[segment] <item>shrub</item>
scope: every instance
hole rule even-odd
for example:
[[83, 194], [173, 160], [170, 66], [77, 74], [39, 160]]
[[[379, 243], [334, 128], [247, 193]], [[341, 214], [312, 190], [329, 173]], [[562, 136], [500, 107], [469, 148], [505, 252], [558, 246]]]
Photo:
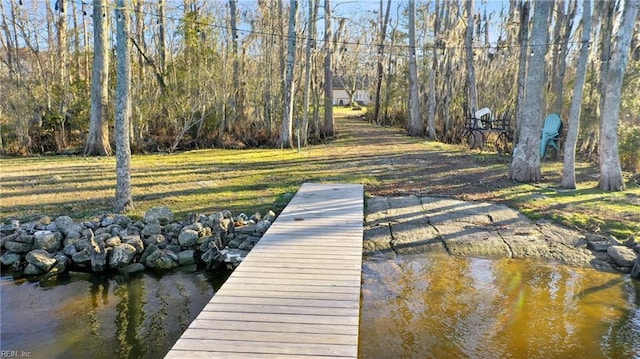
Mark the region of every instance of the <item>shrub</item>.
[[640, 126], [631, 126], [633, 127], [621, 128], [619, 136], [619, 152], [621, 165], [623, 170], [632, 172], [633, 173], [640, 173], [640, 156], [638, 155], [640, 150]]

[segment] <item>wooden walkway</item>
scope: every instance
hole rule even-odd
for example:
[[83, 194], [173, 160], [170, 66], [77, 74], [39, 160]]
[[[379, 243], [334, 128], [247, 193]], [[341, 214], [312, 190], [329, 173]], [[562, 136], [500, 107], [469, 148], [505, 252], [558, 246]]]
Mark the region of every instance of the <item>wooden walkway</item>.
[[171, 349], [165, 358], [357, 358], [363, 226], [363, 186], [350, 184], [304, 184], [255, 247], [214, 296]]

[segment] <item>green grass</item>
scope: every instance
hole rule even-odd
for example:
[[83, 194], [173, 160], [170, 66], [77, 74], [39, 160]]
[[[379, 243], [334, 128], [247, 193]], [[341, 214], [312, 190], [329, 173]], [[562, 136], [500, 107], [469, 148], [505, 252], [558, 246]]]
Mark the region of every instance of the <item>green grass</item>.
[[[406, 136], [398, 129], [374, 126], [358, 121], [337, 120], [338, 136], [334, 141], [306, 148], [299, 154], [296, 150], [262, 149], [240, 150], [209, 149], [173, 154], [133, 155], [132, 160], [132, 179], [135, 210], [128, 215], [138, 220], [151, 207], [169, 206], [180, 220], [190, 213], [209, 214], [226, 209], [236, 213], [264, 212], [269, 209], [280, 211], [303, 182], [348, 182], [364, 184], [368, 195], [434, 195], [503, 203], [519, 210], [533, 219], [549, 219], [568, 226], [600, 233], [611, 233], [622, 239], [640, 233], [640, 186], [629, 180], [625, 192], [604, 192], [597, 189], [597, 168], [587, 163], [577, 163], [578, 190], [563, 190], [558, 187], [563, 163], [546, 161], [542, 163], [543, 181], [538, 184], [519, 184], [506, 179], [511, 157], [488, 152], [470, 151], [460, 146], [427, 141]], [[48, 216], [69, 215], [76, 219], [87, 219], [111, 212], [115, 188], [115, 158], [52, 156], [48, 157], [0, 158], [0, 218], [26, 221]], [[348, 108], [335, 108], [336, 118], [359, 113]]]

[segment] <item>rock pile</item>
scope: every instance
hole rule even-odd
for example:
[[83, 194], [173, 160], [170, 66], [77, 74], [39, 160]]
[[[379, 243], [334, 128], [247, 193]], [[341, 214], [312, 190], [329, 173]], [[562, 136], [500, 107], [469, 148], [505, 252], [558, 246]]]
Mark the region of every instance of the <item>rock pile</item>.
[[258, 212], [250, 217], [242, 213], [236, 216], [227, 210], [209, 215], [193, 215], [186, 221], [175, 221], [172, 211], [164, 206], [146, 211], [142, 221], [134, 222], [126, 215], [114, 214], [106, 215], [96, 220], [77, 223], [71, 217], [63, 216], [53, 219], [46, 215], [37, 221], [22, 224], [15, 220], [0, 226], [0, 249], [3, 253], [0, 258], [3, 268], [10, 268], [17, 274], [44, 279], [52, 277], [69, 270], [96, 272], [115, 270], [131, 273], [149, 268], [168, 269], [197, 263], [213, 269], [225, 263], [228, 267], [235, 267], [256, 244], [275, 218], [275, 214], [271, 210], [263, 216]]

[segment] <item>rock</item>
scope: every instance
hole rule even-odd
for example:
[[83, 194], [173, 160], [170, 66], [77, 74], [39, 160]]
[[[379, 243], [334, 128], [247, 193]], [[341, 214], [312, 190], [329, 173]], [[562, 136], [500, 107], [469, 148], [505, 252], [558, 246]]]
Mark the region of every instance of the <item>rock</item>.
[[[164, 269], [171, 269], [177, 267], [179, 264], [177, 260], [177, 255], [173, 252], [169, 250], [157, 250], [154, 254], [159, 252], [159, 256], [153, 262], [153, 266], [157, 268]], [[149, 260], [147, 258], [147, 263]]]
[[249, 251], [253, 248], [254, 245], [249, 241], [248, 240], [244, 240], [238, 247], [238, 249], [242, 250]]
[[227, 219], [231, 219], [233, 216], [231, 211], [227, 210], [223, 210], [221, 213], [222, 217]]
[[30, 263], [25, 267], [25, 268], [23, 272], [25, 276], [34, 276], [39, 275], [43, 273], [43, 271], [41, 270], [36, 266]]
[[255, 223], [257, 223], [262, 219], [262, 215], [258, 212], [255, 212], [249, 219], [249, 220]]
[[262, 220], [256, 223], [256, 232], [261, 235], [265, 233], [271, 225], [273, 223], [267, 220]]
[[249, 222], [249, 218], [246, 214], [242, 213], [241, 213], [233, 219], [236, 224], [241, 225], [245, 225]]
[[237, 249], [240, 245], [242, 242], [241, 240], [237, 239], [233, 239], [229, 241], [227, 245], [228, 245], [229, 248], [233, 249]]
[[637, 254], [631, 249], [627, 247], [618, 245], [616, 246], [612, 246], [607, 249], [607, 253], [613, 260], [615, 264], [621, 267], [632, 267], [637, 260]]
[[44, 215], [46, 216], [41, 217], [41, 220], [40, 218], [39, 223], [45, 226], [47, 226], [52, 223], [52, 221], [51, 217]]
[[161, 234], [162, 232], [162, 228], [160, 224], [156, 223], [152, 223], [147, 225], [143, 228], [141, 232], [142, 236], [146, 238], [156, 234]]
[[93, 251], [91, 254], [90, 262], [92, 272], [104, 272], [107, 268], [107, 257], [108, 257], [104, 242], [96, 240], [93, 244]]
[[113, 217], [112, 215], [107, 215], [103, 217], [100, 222], [101, 227], [107, 227], [113, 224], [114, 224]]
[[149, 256], [157, 250], [159, 249], [157, 246], [153, 244], [148, 244], [150, 245], [147, 245], [139, 260], [139, 262], [146, 265], [147, 259]]
[[141, 254], [144, 250], [144, 244], [142, 240], [139, 235], [129, 235], [122, 238], [123, 243], [129, 244], [136, 248], [136, 253]]
[[38, 231], [34, 233], [34, 249], [42, 249], [52, 253], [56, 251], [60, 248], [61, 244], [61, 238], [56, 237], [56, 236], [53, 232], [44, 230], [46, 231]]
[[71, 256], [72, 261], [77, 264], [83, 264], [90, 261], [93, 255], [93, 251], [89, 248], [85, 248], [76, 252], [76, 253]]
[[136, 248], [129, 244], [124, 243], [114, 247], [110, 255], [109, 262], [109, 268], [119, 268], [130, 264], [134, 257], [136, 253]]
[[2, 236], [4, 237], [0, 238], [0, 249], [3, 248], [4, 248], [5, 243], [8, 241], [14, 241], [22, 234], [19, 232], [17, 232], [7, 236]]
[[141, 263], [132, 263], [119, 269], [120, 272], [130, 274], [144, 271], [147, 268]]
[[33, 250], [33, 244], [26, 243], [17, 241], [7, 241], [4, 246], [7, 250], [12, 252], [19, 253], [26, 253], [32, 250]]
[[113, 236], [111, 237], [110, 237], [103, 242], [105, 242], [105, 246], [112, 247], [122, 244], [122, 241], [119, 236]]
[[70, 231], [76, 230], [77, 232], [81, 232], [81, 226], [78, 226], [80, 225], [74, 223], [72, 218], [68, 216], [61, 216], [56, 218], [54, 222], [57, 229], [65, 235]]
[[146, 224], [156, 223], [163, 226], [171, 223], [174, 219], [174, 215], [172, 211], [167, 207], [157, 207], [149, 209], [144, 215], [143, 219]]
[[143, 242], [144, 246], [147, 247], [151, 245], [155, 245], [160, 248], [165, 248], [168, 243], [168, 242], [165, 237], [161, 234], [154, 234], [144, 239]]
[[0, 232], [13, 232], [20, 228], [20, 222], [17, 220], [11, 220], [9, 224], [4, 224], [0, 226]]
[[21, 260], [21, 255], [17, 253], [9, 252], [5, 252], [0, 259], [0, 261], [3, 265], [8, 266], [14, 266], [19, 264]]
[[195, 263], [195, 259], [194, 254], [196, 253], [192, 250], [186, 250], [178, 253], [178, 262], [180, 266], [185, 266], [190, 265]]
[[123, 228], [125, 228], [131, 223], [131, 219], [127, 216], [122, 214], [117, 214], [113, 215], [113, 223], [118, 225]]
[[219, 252], [222, 254], [222, 260], [226, 263], [228, 268], [234, 268], [238, 266], [244, 259], [249, 252], [236, 249], [225, 249]]
[[170, 244], [165, 247], [165, 249], [168, 251], [170, 251], [174, 253], [178, 253], [178, 252], [182, 251], [182, 247], [178, 244]]
[[246, 224], [248, 225], [238, 226], [240, 227], [235, 227], [235, 231], [236, 233], [245, 234], [253, 234], [257, 233], [257, 225], [255, 224]]
[[197, 241], [199, 237], [199, 235], [197, 231], [190, 229], [186, 229], [188, 230], [184, 230], [179, 234], [178, 239], [180, 246], [185, 247], [183, 248], [188, 248], [192, 247], [197, 244]]
[[50, 270], [56, 264], [56, 260], [45, 250], [41, 249], [35, 249], [26, 254], [26, 258], [27, 262], [35, 266], [42, 272], [46, 272]]
[[64, 247], [63, 252], [66, 256], [71, 257], [76, 253], [77, 253], [77, 250], [74, 244], [69, 244]]
[[594, 251], [602, 252], [606, 252], [609, 247], [616, 245], [621, 245], [613, 236], [605, 237], [593, 234], [586, 234], [585, 238], [587, 242], [587, 248], [588, 248]]
[[640, 279], [640, 257], [639, 255], [636, 259], [635, 263], [630, 273], [630, 277], [636, 279]]
[[48, 279], [56, 276], [62, 273], [66, 270], [68, 262], [68, 258], [66, 256], [62, 255], [57, 255], [53, 258], [55, 258], [56, 262], [55, 266], [51, 269], [44, 275], [42, 279]]
[[271, 210], [269, 210], [262, 219], [271, 222], [272, 224], [276, 217], [276, 214]]

